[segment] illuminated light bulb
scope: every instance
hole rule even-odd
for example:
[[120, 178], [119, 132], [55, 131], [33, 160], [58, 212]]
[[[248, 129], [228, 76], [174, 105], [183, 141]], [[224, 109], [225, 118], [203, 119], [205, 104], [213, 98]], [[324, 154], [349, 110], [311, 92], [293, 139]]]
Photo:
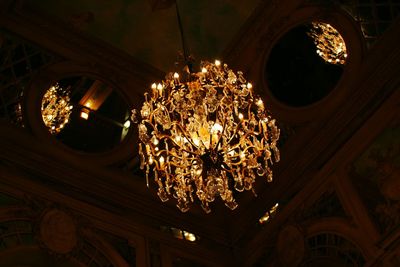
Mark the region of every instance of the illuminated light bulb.
[[158, 89], [159, 96], [162, 96], [163, 92], [163, 86], [160, 82], [157, 86], [157, 91]]
[[218, 60], [215, 60], [215, 64], [218, 68], [221, 64], [222, 63]]
[[216, 123], [212, 126], [211, 131], [213, 133], [222, 132], [223, 128], [222, 125], [218, 124], [220, 123]]
[[89, 112], [86, 110], [82, 110], [80, 114], [80, 117], [83, 119], [88, 120], [89, 116]]
[[132, 125], [131, 124], [130, 120], [127, 120], [124, 124], [124, 128], [128, 128]]
[[242, 113], [239, 113], [238, 116], [239, 119], [242, 120], [243, 120], [244, 117]]
[[[198, 147], [200, 144], [200, 139], [196, 137], [195, 136], [192, 140], [194, 144]], [[186, 137], [184, 140], [188, 141], [187, 140]]]
[[259, 219], [259, 223], [262, 224], [268, 221], [270, 218], [269, 214], [267, 214], [263, 216]]
[[163, 167], [165, 162], [165, 160], [163, 156], [160, 156], [159, 160], [160, 166], [161, 167]]
[[179, 78], [179, 75], [176, 71], [173, 76], [176, 80], [177, 79]]
[[154, 136], [153, 135], [152, 142], [154, 145], [158, 145], [159, 144], [159, 140]]
[[204, 66], [201, 71], [203, 72], [201, 73], [207, 73], [207, 70]]
[[84, 105], [85, 106], [88, 108], [91, 108], [92, 106], [92, 102], [91, 101], [87, 101]]
[[184, 231], [184, 235], [185, 239], [191, 242], [195, 242], [196, 240], [196, 236], [193, 234], [189, 232]]
[[251, 83], [247, 83], [247, 88], [250, 89], [252, 88], [252, 84]]
[[151, 86], [152, 89], [157, 89], [157, 84], [155, 83], [154, 82]]

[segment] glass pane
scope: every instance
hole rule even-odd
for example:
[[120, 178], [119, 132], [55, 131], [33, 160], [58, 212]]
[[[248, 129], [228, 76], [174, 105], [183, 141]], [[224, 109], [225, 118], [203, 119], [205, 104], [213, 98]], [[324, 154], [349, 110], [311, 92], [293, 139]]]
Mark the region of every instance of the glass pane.
[[266, 77], [269, 89], [276, 99], [289, 106], [298, 107], [306, 106], [314, 103], [322, 99], [333, 90], [340, 79], [343, 72], [343, 68], [347, 57], [347, 53], [344, 42], [340, 34], [332, 27], [328, 24], [322, 23], [310, 23], [295, 27], [286, 33], [274, 46], [271, 51], [266, 67]]
[[87, 77], [71, 77], [60, 80], [51, 86], [44, 94], [42, 101], [42, 107], [41, 111], [44, 124], [48, 127], [50, 133], [63, 143], [74, 149], [86, 152], [104, 152], [112, 149], [122, 141], [128, 132], [130, 127], [130, 110], [125, 100], [115, 89], [101, 81]]

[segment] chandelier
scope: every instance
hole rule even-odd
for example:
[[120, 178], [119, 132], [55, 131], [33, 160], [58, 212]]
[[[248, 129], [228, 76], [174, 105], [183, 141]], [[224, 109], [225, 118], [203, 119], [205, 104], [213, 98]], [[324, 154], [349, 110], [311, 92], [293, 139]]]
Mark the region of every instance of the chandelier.
[[57, 84], [56, 84], [48, 89], [44, 95], [42, 101], [41, 110], [42, 118], [44, 123], [49, 129], [50, 133], [55, 134], [59, 133], [65, 126], [69, 122], [69, 118], [71, 114], [73, 106], [70, 103], [69, 91], [62, 88]]
[[202, 62], [200, 73], [187, 72], [183, 78], [178, 73], [168, 74], [163, 82], [152, 84], [151, 91], [145, 94], [145, 100], [140, 112], [133, 110], [132, 119], [138, 123], [139, 139], [139, 153], [141, 161], [141, 169], [145, 169], [147, 185], [149, 187], [149, 175], [153, 176], [158, 188], [158, 196], [165, 203], [171, 196], [177, 200], [177, 207], [183, 212], [189, 211], [189, 205], [197, 198], [206, 213], [211, 211], [209, 204], [219, 197], [232, 210], [238, 206], [234, 197], [234, 191], [254, 190], [253, 185], [257, 177], [265, 177], [268, 182], [272, 182], [272, 172], [270, 167], [274, 161], [279, 161], [279, 151], [277, 147], [280, 132], [264, 105], [263, 100], [253, 92], [252, 84], [246, 81], [241, 71], [235, 73], [217, 59], [214, 63]]
[[317, 23], [313, 22], [309, 32], [307, 33], [313, 40], [317, 48], [316, 52], [326, 63], [341, 65], [345, 64], [347, 56], [346, 46], [344, 41], [342, 37], [338, 31], [333, 27], [329, 24], [323, 23]]

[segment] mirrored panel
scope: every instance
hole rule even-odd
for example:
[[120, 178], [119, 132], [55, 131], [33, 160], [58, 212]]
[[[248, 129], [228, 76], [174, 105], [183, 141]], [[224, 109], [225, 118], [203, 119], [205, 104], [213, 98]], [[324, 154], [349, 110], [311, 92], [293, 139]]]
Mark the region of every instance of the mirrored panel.
[[129, 117], [130, 113], [128, 105], [122, 96], [112, 87], [99, 80], [87, 77], [77, 76], [62, 79], [51, 85], [43, 94], [41, 105], [41, 113], [44, 125], [48, 128], [49, 132], [56, 137], [59, 141], [72, 148], [80, 151], [92, 153], [104, 152], [110, 150], [120, 143], [126, 136], [131, 126]]
[[326, 96], [335, 88], [343, 73], [343, 70], [347, 60], [348, 53], [344, 39], [336, 29], [330, 24], [318, 22], [313, 22], [297, 26], [293, 28], [283, 35], [273, 47], [268, 58], [265, 71], [268, 87], [275, 98], [285, 104], [294, 107], [303, 107], [314, 103], [320, 100]]

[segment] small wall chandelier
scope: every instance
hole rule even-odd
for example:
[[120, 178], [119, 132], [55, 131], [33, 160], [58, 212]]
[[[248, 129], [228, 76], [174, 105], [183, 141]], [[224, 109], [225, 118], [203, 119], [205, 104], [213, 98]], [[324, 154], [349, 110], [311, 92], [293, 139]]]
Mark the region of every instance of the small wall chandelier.
[[55, 84], [48, 89], [44, 95], [42, 99], [41, 110], [42, 118], [44, 123], [49, 129], [50, 133], [55, 134], [59, 133], [65, 126], [69, 122], [69, 118], [71, 114], [73, 107], [70, 103], [69, 91], [62, 88], [57, 84]]
[[342, 65], [346, 63], [347, 53], [346, 46], [344, 40], [338, 31], [333, 27], [329, 24], [312, 22], [312, 27], [308, 33], [309, 36], [313, 38], [314, 43], [318, 49], [316, 51], [319, 56], [324, 59], [325, 62], [332, 64]]
[[182, 26], [177, 5], [176, 6], [177, 16], [181, 34], [186, 66], [184, 73], [169, 73], [163, 82], [151, 84], [151, 91], [145, 94], [145, 100], [140, 112], [133, 110], [132, 120], [138, 123], [139, 143], [140, 168], [145, 169], [147, 185], [149, 187], [149, 175], [153, 176], [158, 188], [158, 196], [163, 202], [168, 201], [171, 196], [177, 200], [177, 207], [183, 212], [189, 211], [189, 205], [197, 199], [206, 213], [211, 212], [209, 204], [219, 198], [232, 210], [238, 206], [234, 197], [234, 191], [241, 192], [248, 189], [254, 192], [253, 185], [258, 176], [266, 177], [267, 182], [272, 182], [271, 165], [280, 158], [277, 143], [280, 131], [267, 111], [261, 98], [254, 94], [251, 83], [247, 82], [240, 70], [236, 73], [217, 60], [213, 63], [202, 61], [199, 72], [191, 71], [192, 63], [189, 59], [184, 41]]

